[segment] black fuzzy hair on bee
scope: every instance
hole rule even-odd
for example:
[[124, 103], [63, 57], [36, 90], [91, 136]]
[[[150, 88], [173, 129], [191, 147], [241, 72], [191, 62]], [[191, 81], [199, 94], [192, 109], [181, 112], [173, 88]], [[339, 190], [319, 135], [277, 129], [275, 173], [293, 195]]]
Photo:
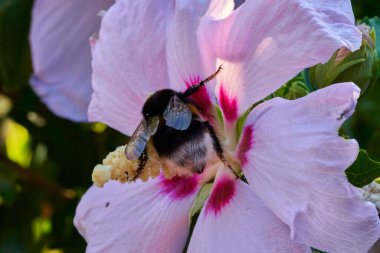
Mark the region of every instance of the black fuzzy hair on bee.
[[184, 168], [194, 172], [202, 172], [206, 164], [207, 158], [213, 150], [223, 162], [225, 161], [221, 144], [217, 137], [213, 128], [208, 122], [201, 119], [196, 110], [191, 110], [191, 105], [198, 107], [196, 103], [190, 99], [190, 96], [198, 91], [206, 83], [215, 78], [222, 68], [220, 66], [217, 71], [210, 76], [196, 84], [190, 87], [185, 92], [179, 92], [169, 89], [159, 90], [149, 97], [143, 106], [142, 110], [143, 118], [133, 134], [126, 147], [125, 152], [127, 159], [131, 160], [140, 159], [138, 171], [143, 169], [148, 155], [146, 151], [146, 144], [151, 141], [160, 158], [164, 160], [168, 165], [180, 168]]
[[144, 104], [143, 106], [142, 113], [144, 118], [155, 116], [162, 115], [166, 109], [172, 96], [179, 94], [173, 90], [169, 89], [164, 89], [159, 91], [158, 91], [151, 95]]

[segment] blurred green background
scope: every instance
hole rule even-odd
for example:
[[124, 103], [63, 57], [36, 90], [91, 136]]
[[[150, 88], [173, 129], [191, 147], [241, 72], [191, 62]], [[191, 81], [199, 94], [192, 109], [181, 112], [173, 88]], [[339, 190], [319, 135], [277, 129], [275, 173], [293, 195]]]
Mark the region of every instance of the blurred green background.
[[[0, 0], [0, 252], [48, 252], [52, 253], [71, 252], [85, 252], [85, 243], [73, 226], [73, 218], [76, 206], [81, 196], [91, 184], [91, 173], [94, 165], [100, 162], [108, 152], [125, 142], [126, 138], [115, 131], [100, 124], [74, 123], [57, 117], [49, 111], [29, 87], [28, 80], [31, 73], [31, 66], [28, 37], [28, 32], [30, 21], [30, 12], [33, 4], [33, 0]], [[345, 127], [345, 132], [359, 141], [361, 148], [366, 149], [372, 158], [380, 161], [380, 86], [379, 80], [358, 103], [357, 111]], [[353, 6], [357, 18], [380, 16], [380, 5], [377, 0], [354, 0]]]

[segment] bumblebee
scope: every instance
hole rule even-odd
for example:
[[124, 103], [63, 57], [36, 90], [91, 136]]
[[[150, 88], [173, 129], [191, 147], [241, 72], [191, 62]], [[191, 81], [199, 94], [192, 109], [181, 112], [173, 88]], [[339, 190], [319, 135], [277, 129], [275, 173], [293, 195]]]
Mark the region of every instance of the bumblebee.
[[159, 90], [149, 97], [143, 106], [142, 111], [143, 118], [131, 137], [125, 149], [125, 155], [128, 160], [134, 160], [139, 159], [139, 165], [136, 178], [143, 169], [148, 159], [146, 144], [151, 141], [160, 158], [166, 165], [177, 169], [200, 173], [204, 170], [208, 160], [215, 154], [220, 160], [225, 161], [221, 144], [212, 125], [207, 121], [203, 119], [200, 113], [201, 109], [190, 97], [209, 81], [215, 78], [222, 68], [220, 66], [217, 71], [210, 76], [189, 88], [183, 92], [179, 92], [169, 89]]

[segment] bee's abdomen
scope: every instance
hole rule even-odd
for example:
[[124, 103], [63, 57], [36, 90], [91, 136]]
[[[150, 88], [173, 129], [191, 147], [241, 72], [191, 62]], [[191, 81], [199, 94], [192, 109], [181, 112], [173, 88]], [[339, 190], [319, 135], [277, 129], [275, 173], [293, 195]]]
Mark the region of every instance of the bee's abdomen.
[[187, 130], [181, 131], [165, 126], [159, 129], [153, 137], [153, 143], [160, 157], [179, 167], [185, 168], [197, 172], [203, 171], [206, 161], [207, 156], [212, 148], [212, 143], [207, 129], [202, 122], [193, 120]]

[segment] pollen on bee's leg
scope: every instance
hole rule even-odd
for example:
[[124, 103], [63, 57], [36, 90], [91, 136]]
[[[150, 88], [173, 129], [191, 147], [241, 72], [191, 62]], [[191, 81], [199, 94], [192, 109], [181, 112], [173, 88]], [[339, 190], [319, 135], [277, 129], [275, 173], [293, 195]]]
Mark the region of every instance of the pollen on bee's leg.
[[128, 160], [125, 156], [125, 146], [121, 146], [117, 148], [112, 152], [109, 153], [105, 159], [103, 159], [103, 163], [96, 166], [93, 171], [92, 178], [95, 185], [99, 187], [103, 187], [105, 183], [110, 180], [114, 180], [122, 183], [131, 182], [141, 178], [142, 181], [146, 181], [150, 178], [155, 178], [160, 175], [161, 167], [165, 175], [168, 175], [168, 179], [172, 176], [169, 169], [165, 169], [165, 166], [163, 166], [157, 153], [152, 145], [148, 143], [147, 148], [148, 157], [145, 165], [139, 172], [139, 160]]
[[114, 180], [122, 182], [128, 182], [130, 178], [132, 178], [136, 175], [137, 161], [130, 161], [125, 158], [124, 153], [124, 146], [120, 146], [114, 151], [109, 153], [105, 159], [103, 159], [103, 163], [96, 166], [93, 171], [92, 178], [95, 185], [99, 187], [103, 187], [105, 183], [110, 180]]
[[143, 181], [145, 182], [146, 181], [150, 178], [155, 178], [160, 175], [161, 169], [165, 175], [166, 167], [161, 160], [158, 155], [157, 152], [151, 143], [148, 143], [147, 146], [148, 159], [143, 169], [138, 177], [139, 178]]
[[103, 187], [105, 183], [109, 181], [111, 177], [111, 168], [110, 166], [98, 164], [95, 167], [92, 174], [92, 180], [97, 187]]
[[148, 143], [147, 146], [147, 151], [149, 155], [148, 156], [148, 160], [145, 166], [145, 170], [148, 177], [155, 178], [160, 175], [160, 170], [162, 166], [162, 164], [156, 150], [155, 149], [151, 143]]
[[123, 146], [119, 146], [121, 147], [117, 147], [115, 151], [109, 153], [105, 159], [103, 159], [103, 165], [107, 165], [111, 167], [111, 180], [116, 180], [124, 183], [130, 181], [130, 179], [135, 177], [136, 176], [136, 172], [138, 165], [138, 161], [136, 160], [130, 161], [132, 160], [127, 160], [125, 156], [125, 147]]
[[165, 178], [169, 179], [175, 176], [175, 174], [166, 163], [163, 163], [162, 166], [162, 171]]

